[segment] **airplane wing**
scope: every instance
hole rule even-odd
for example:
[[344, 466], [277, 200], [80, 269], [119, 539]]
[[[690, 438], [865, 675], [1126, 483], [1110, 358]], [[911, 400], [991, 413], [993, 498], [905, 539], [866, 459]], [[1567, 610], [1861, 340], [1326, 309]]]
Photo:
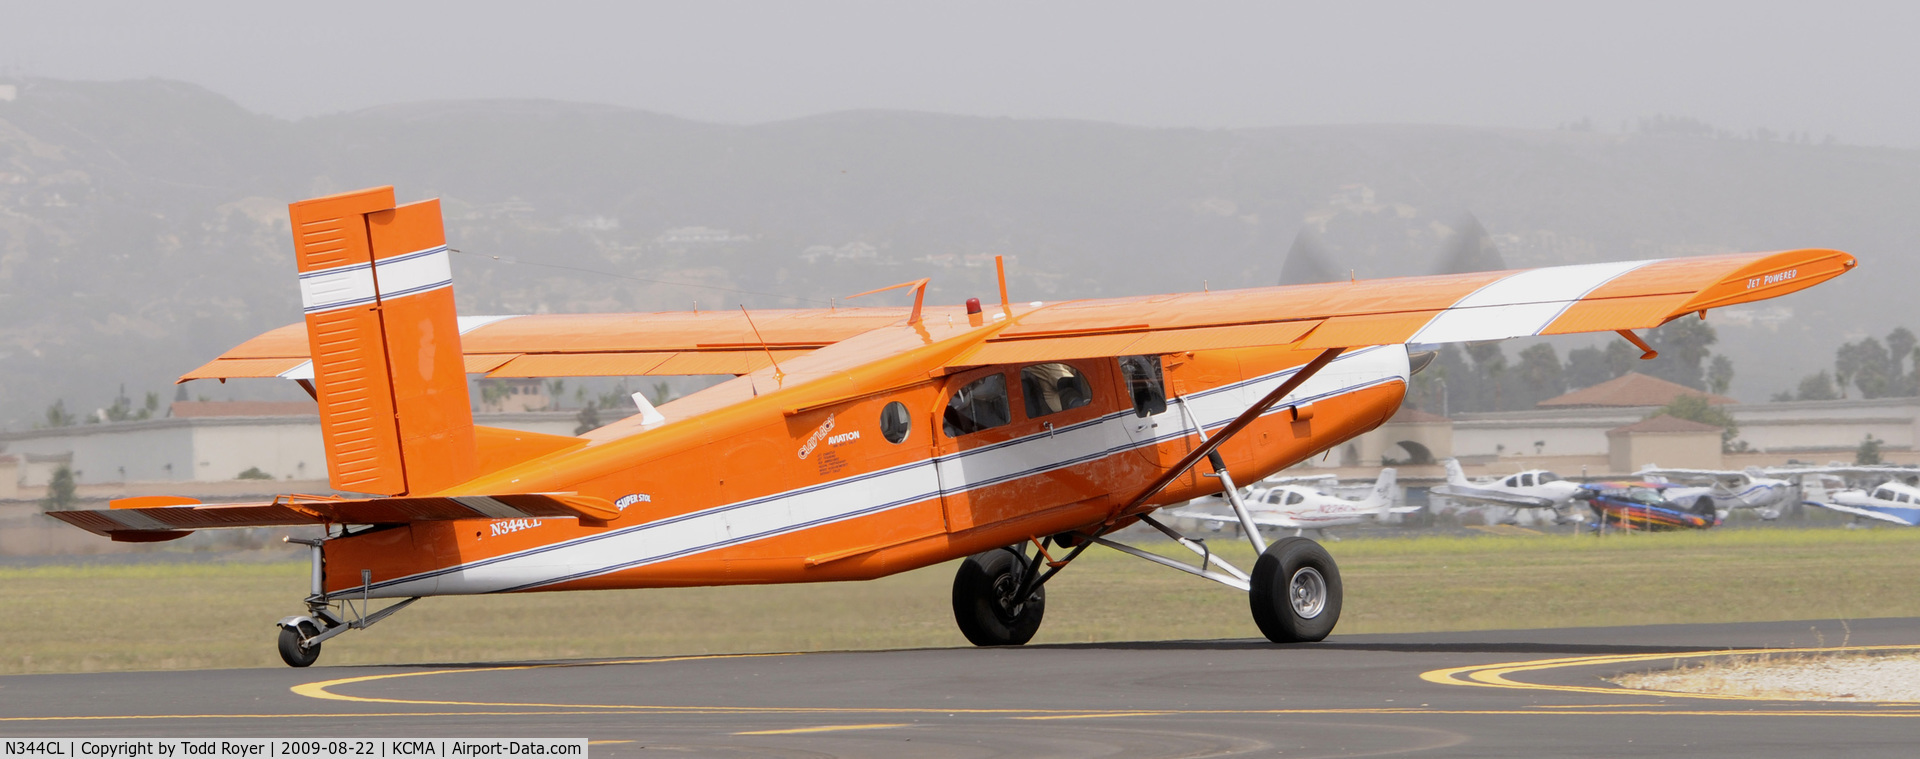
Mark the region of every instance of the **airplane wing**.
[[1735, 475], [1747, 475], [1744, 471], [1665, 468], [1648, 467], [1638, 471], [1634, 474], [1676, 477], [1712, 478]]
[[1510, 493], [1488, 489], [1466, 488], [1450, 485], [1440, 485], [1429, 489], [1430, 493], [1442, 495], [1454, 500], [1475, 502], [1505, 506], [1525, 508], [1555, 508], [1556, 502], [1549, 498]]
[[566, 493], [542, 493], [483, 496], [416, 497], [353, 499], [287, 496], [268, 503], [202, 504], [188, 498], [148, 497], [116, 500], [110, 509], [51, 511], [47, 515], [83, 529], [124, 542], [142, 542], [174, 539], [199, 529], [326, 524], [401, 524], [425, 521], [562, 517], [604, 521], [618, 516], [618, 509], [603, 499]]
[[1920, 467], [1889, 465], [1842, 465], [1837, 466], [1787, 467], [1768, 467], [1760, 470], [1768, 476], [1783, 478], [1796, 475], [1817, 474], [1826, 474], [1846, 476], [1862, 476], [1883, 475], [1891, 477], [1900, 477], [1920, 475]]
[[1837, 512], [1859, 517], [1874, 519], [1904, 526], [1916, 526], [1893, 515], [1867, 509], [1820, 501], [1806, 500], [1802, 504], [1823, 508]]
[[[907, 318], [907, 308], [847, 308], [755, 311], [751, 319], [737, 311], [631, 313], [619, 314], [556, 314], [458, 317], [466, 372], [506, 378], [533, 377], [743, 374], [768, 366], [769, 358], [783, 360]], [[312, 379], [308, 327], [298, 322], [264, 333], [234, 348], [178, 380], [250, 378]]]
[[[1650, 328], [1688, 313], [1783, 295], [1828, 280], [1854, 267], [1854, 257], [1836, 250], [1809, 250], [1596, 264], [1509, 271], [1062, 302], [1018, 310], [1008, 327], [948, 363], [951, 368], [1002, 363], [1294, 344], [1306, 350], [1384, 344], [1477, 341], [1523, 336]], [[461, 342], [467, 371], [494, 377], [622, 376], [748, 373], [789, 358], [904, 319], [906, 308], [757, 310], [751, 318], [729, 311], [460, 317]], [[294, 324], [257, 336], [179, 379], [312, 378], [305, 324]], [[928, 307], [929, 319], [957, 309]]]
[[1255, 485], [1264, 486], [1309, 483], [1321, 483], [1338, 480], [1338, 475], [1326, 474], [1328, 475], [1305, 476], [1269, 477], [1258, 481]]
[[[1240, 523], [1237, 517], [1212, 514], [1186, 509], [1165, 512], [1166, 516], [1179, 517], [1214, 523], [1238, 526]], [[1251, 520], [1258, 526], [1273, 527], [1291, 529], [1302, 528], [1301, 524], [1284, 518], [1260, 515], [1254, 515]]]
[[1808, 250], [1565, 266], [1528, 270], [1402, 278], [1064, 302], [1017, 314], [1008, 327], [948, 363], [951, 368], [1022, 362], [1291, 344], [1308, 350], [1375, 345], [1485, 341], [1527, 336], [1651, 328], [1688, 314], [1788, 294], [1835, 277], [1856, 266], [1853, 256], [1834, 250]]

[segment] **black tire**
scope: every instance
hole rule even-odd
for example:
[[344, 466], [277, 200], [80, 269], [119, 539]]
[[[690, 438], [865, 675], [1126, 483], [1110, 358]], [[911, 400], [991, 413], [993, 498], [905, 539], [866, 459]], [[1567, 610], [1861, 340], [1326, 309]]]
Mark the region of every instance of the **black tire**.
[[956, 622], [964, 636], [976, 646], [1004, 646], [1025, 644], [1036, 634], [1044, 615], [1045, 587], [1037, 588], [1023, 603], [1014, 603], [1012, 598], [1024, 580], [1025, 566], [1010, 550], [995, 549], [968, 557], [959, 567], [953, 584], [952, 599]]
[[296, 625], [281, 627], [278, 638], [278, 650], [283, 661], [291, 667], [300, 668], [308, 667], [317, 660], [321, 652], [321, 644], [316, 643], [305, 647], [301, 646], [301, 642], [318, 634], [318, 630], [310, 623], [303, 622]]
[[[1250, 603], [1255, 622], [1266, 637], [1276, 643], [1314, 642], [1326, 638], [1337, 623], [1341, 611], [1343, 590], [1337, 566], [1330, 555], [1317, 542], [1301, 537], [1285, 537], [1270, 545], [1257, 561], [1251, 573]], [[1301, 604], [1293, 603], [1296, 579], [1300, 584]]]

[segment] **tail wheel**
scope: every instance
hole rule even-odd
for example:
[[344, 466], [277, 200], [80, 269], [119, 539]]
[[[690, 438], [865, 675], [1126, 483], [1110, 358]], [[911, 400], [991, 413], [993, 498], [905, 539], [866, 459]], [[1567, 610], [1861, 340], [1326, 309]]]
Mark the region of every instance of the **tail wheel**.
[[302, 668], [309, 666], [318, 660], [322, 645], [318, 643], [302, 646], [305, 641], [319, 634], [319, 630], [309, 622], [281, 626], [278, 638], [278, 650], [283, 661], [291, 667]]
[[1276, 643], [1310, 642], [1324, 640], [1337, 623], [1342, 605], [1343, 588], [1336, 564], [1322, 546], [1312, 540], [1300, 537], [1288, 537], [1271, 544], [1258, 560], [1251, 571], [1250, 603], [1255, 622], [1266, 637]]
[[1026, 565], [1010, 550], [996, 549], [968, 557], [961, 563], [954, 580], [952, 599], [956, 622], [965, 637], [976, 646], [997, 646], [1022, 645], [1031, 640], [1041, 624], [1045, 605], [1045, 587], [1037, 588], [1024, 599], [1016, 598], [1025, 582]]

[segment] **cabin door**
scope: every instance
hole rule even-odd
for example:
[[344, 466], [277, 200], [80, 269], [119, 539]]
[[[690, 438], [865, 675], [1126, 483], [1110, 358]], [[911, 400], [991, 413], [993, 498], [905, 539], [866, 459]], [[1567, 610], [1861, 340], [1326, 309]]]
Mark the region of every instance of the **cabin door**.
[[1122, 402], [1114, 387], [1110, 360], [1086, 360], [997, 367], [956, 375], [949, 380], [937, 430], [937, 463], [949, 530], [956, 532], [996, 524], [1055, 508], [1106, 497], [1125, 486], [1127, 468], [1137, 468], [1138, 459], [1127, 454], [1128, 437], [1120, 425]]

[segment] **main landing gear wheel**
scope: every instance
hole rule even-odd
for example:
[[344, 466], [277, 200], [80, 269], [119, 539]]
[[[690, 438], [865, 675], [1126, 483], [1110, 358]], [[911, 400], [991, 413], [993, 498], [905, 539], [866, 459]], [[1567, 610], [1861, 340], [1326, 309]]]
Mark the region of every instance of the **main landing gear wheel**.
[[1336, 625], [1341, 610], [1343, 590], [1337, 566], [1325, 549], [1313, 541], [1302, 537], [1285, 537], [1269, 546], [1255, 564], [1251, 573], [1250, 603], [1255, 622], [1266, 637], [1276, 643], [1310, 642], [1323, 640]]
[[1026, 580], [1027, 565], [1010, 549], [995, 549], [968, 557], [960, 566], [954, 581], [952, 599], [956, 621], [963, 635], [976, 646], [1022, 645], [1031, 640], [1041, 624], [1045, 603], [1045, 587], [1036, 588], [1024, 599], [1015, 599]]
[[315, 643], [303, 646], [303, 642], [319, 634], [311, 623], [301, 622], [296, 624], [281, 626], [278, 638], [278, 650], [284, 662], [291, 667], [302, 668], [312, 665], [319, 658], [322, 643]]

